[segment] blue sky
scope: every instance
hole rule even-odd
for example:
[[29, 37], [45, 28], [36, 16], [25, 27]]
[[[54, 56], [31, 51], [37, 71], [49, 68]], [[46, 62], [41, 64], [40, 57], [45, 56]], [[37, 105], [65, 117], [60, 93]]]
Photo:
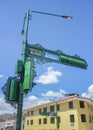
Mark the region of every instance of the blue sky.
[[69, 0], [71, 1], [65, 0], [60, 1], [56, 0], [44, 0], [46, 1], [40, 0], [18, 0], [14, 1], [10, 0], [9, 1], [1, 0], [0, 3], [0, 61], [1, 59], [0, 66], [0, 114], [4, 113], [15, 110], [11, 106], [6, 104], [4, 101], [3, 95], [1, 89], [7, 80], [8, 77], [14, 75], [15, 68], [15, 64], [17, 59], [21, 59], [22, 44], [23, 38], [21, 33], [25, 11], [29, 9], [32, 11], [33, 10], [63, 15], [69, 15], [73, 16], [73, 20], [67, 20], [56, 17], [49, 16], [38, 14], [32, 13], [32, 21], [31, 19], [29, 25], [28, 44], [35, 44], [40, 43], [42, 46], [51, 50], [60, 50], [66, 54], [71, 55], [78, 55], [82, 58], [86, 60], [88, 64], [87, 70], [84, 70], [77, 68], [60, 64], [53, 63], [41, 64], [43, 65], [36, 64], [36, 71], [37, 75], [34, 81], [38, 83], [37, 84], [28, 95], [24, 97], [24, 110], [28, 107], [45, 102], [63, 97], [67, 93], [77, 93], [81, 96], [85, 96], [93, 99], [93, 60], [91, 59], [93, 54], [93, 35], [92, 37], [93, 31], [93, 1], [83, 0]]

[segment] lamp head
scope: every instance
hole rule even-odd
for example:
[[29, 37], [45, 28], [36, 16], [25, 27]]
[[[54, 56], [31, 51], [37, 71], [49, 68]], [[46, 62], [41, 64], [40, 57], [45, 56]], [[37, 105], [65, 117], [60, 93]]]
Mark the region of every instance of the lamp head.
[[71, 16], [64, 16], [66, 15], [60, 17], [67, 19], [69, 20], [74, 18]]
[[21, 33], [21, 35], [24, 35], [24, 30], [22, 30]]

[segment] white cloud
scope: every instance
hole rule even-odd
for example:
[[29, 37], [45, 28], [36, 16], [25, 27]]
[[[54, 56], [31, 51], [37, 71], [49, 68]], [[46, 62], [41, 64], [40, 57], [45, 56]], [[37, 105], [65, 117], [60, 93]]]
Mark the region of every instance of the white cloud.
[[[63, 95], [68, 93], [64, 90], [60, 89], [60, 90], [56, 92], [52, 91], [51, 90], [45, 93], [41, 94], [41, 97], [38, 97], [34, 95], [30, 95], [29, 97], [29, 95], [25, 97], [24, 96], [23, 105], [23, 110], [36, 106], [44, 103], [50, 102], [50, 99], [55, 100], [53, 99], [57, 99], [65, 96]], [[0, 115], [6, 113], [13, 113], [17, 111], [17, 109], [14, 109], [11, 105], [6, 103], [4, 97], [4, 95], [0, 95]]]
[[52, 96], [53, 97], [57, 94], [52, 91], [48, 91], [47, 93], [43, 93], [42, 96], [48, 97]]
[[59, 98], [64, 97], [65, 93], [66, 94], [68, 93], [64, 90], [61, 89], [57, 92], [49, 91], [45, 93], [42, 94], [43, 97], [54, 97]]
[[89, 85], [88, 92], [93, 94], [93, 83], [90, 87]]
[[53, 70], [53, 68], [52, 67], [48, 67], [47, 72], [41, 75], [38, 80], [35, 81], [38, 83], [45, 84], [49, 84], [58, 83], [58, 76], [61, 76], [62, 74], [62, 72]]
[[[60, 89], [59, 91], [55, 91], [55, 92], [51, 90], [47, 91], [46, 93], [42, 93], [41, 96], [42, 97], [33, 96], [35, 95], [26, 96], [24, 99], [23, 104], [23, 108], [24, 110], [30, 108], [34, 106], [39, 105], [43, 103], [50, 102], [50, 99], [53, 99], [51, 100], [56, 99], [63, 97], [64, 97], [64, 95], [68, 93], [69, 92], [67, 92], [64, 90]], [[6, 103], [3, 95], [0, 95], [0, 114], [15, 112], [16, 112], [16, 108], [15, 110], [11, 105]], [[85, 97], [93, 99], [93, 84], [91, 84], [88, 88], [87, 92], [82, 93], [82, 96]]]
[[89, 95], [87, 93], [83, 93], [82, 96], [83, 97], [89, 98]]
[[28, 99], [31, 101], [39, 100], [38, 99], [36, 96], [32, 95], [33, 96], [29, 96]]
[[10, 104], [6, 103], [3, 95], [0, 95], [0, 115], [3, 114], [8, 113], [12, 113], [16, 112], [16, 108], [15, 110]]
[[63, 97], [64, 97], [65, 93], [66, 94], [68, 93], [64, 90], [61, 89], [57, 92], [51, 91], [51, 90], [45, 93], [41, 94], [42, 97], [40, 98], [33, 95], [26, 97], [28, 98], [25, 97], [23, 105], [23, 109], [26, 110], [24, 109], [30, 108], [34, 106], [35, 106], [45, 103], [50, 102], [50, 99], [53, 99], [51, 100], [56, 99]]
[[85, 92], [81, 95], [84, 97], [90, 98], [93, 99], [93, 84], [91, 84], [88, 88], [87, 92]]
[[0, 73], [0, 78], [3, 78], [5, 76], [1, 74]]
[[43, 98], [39, 98], [33, 95], [32, 96], [28, 96], [30, 97], [25, 98], [23, 105], [23, 110], [33, 107], [37, 105], [39, 105], [43, 103], [49, 102], [49, 99], [47, 100]]
[[[0, 95], [0, 115], [7, 113], [13, 114], [11, 113], [17, 112], [17, 109], [16, 109], [8, 103], [5, 102], [4, 95]], [[39, 98], [33, 95], [32, 96], [26, 97], [25, 98], [23, 102], [23, 109], [26, 109], [34, 106], [45, 102], [45, 101], [42, 100], [44, 99], [39, 99]]]

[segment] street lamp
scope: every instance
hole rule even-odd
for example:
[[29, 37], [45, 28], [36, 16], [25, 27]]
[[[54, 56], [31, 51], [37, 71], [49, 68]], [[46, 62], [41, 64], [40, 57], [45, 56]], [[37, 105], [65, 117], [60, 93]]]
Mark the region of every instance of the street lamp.
[[[30, 18], [31, 20], [32, 15], [30, 14], [35, 13], [40, 14], [53, 16], [63, 18], [69, 20], [73, 19], [73, 17], [71, 16], [65, 15], [61, 15], [49, 13], [37, 11], [32, 11], [28, 10], [24, 18], [23, 26], [21, 34], [24, 35], [24, 39], [25, 37], [27, 41], [28, 30], [28, 26]], [[27, 24], [26, 30], [24, 33], [24, 29], [26, 18], [28, 19], [27, 22], [27, 23], [26, 26]], [[25, 32], [25, 36], [24, 34]]]
[[64, 15], [60, 15], [49, 13], [42, 12], [38, 11], [30, 11], [33, 13], [37, 13], [45, 15], [49, 15], [59, 17], [66, 19], [69, 19], [67, 20], [72, 19], [74, 18], [71, 16]]
[[62, 15], [55, 14], [43, 12], [37, 11], [33, 11], [27, 10], [27, 11], [24, 18], [23, 26], [21, 34], [25, 37], [23, 37], [23, 42], [24, 46], [23, 49], [24, 47], [22, 54], [22, 58], [24, 63], [25, 63], [26, 57], [26, 52], [27, 44], [28, 30], [29, 20], [30, 20], [32, 16], [31, 13], [35, 13], [40, 14], [53, 16], [63, 18], [69, 20], [74, 18], [72, 16]]
[[[31, 13], [36, 13], [45, 15], [49, 15], [59, 17], [66, 19], [72, 19], [72, 17], [71, 16], [59, 15], [48, 13], [36, 11], [32, 11], [28, 10], [25, 15], [23, 25], [22, 31], [23, 37], [22, 53], [21, 58], [24, 66], [26, 62], [27, 52], [27, 48], [28, 40], [27, 42], [28, 33], [28, 29], [29, 21], [31, 18]], [[21, 130], [21, 122], [22, 114], [23, 100], [23, 92], [24, 94], [23, 86], [23, 82], [21, 82], [20, 85], [19, 99], [18, 103], [17, 116], [16, 126], [16, 130]]]

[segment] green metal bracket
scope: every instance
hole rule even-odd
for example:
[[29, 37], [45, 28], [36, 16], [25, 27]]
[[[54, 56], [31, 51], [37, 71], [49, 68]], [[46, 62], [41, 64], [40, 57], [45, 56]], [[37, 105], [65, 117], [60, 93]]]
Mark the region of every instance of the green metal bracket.
[[47, 49], [38, 44], [31, 45], [27, 44], [27, 57], [34, 58], [38, 59], [39, 60], [43, 63], [49, 62], [53, 62], [61, 64], [63, 64], [79, 68], [83, 69], [87, 69], [87, 65], [88, 66], [86, 61], [78, 56], [79, 55], [71, 56], [66, 54], [59, 50], [56, 51]]

